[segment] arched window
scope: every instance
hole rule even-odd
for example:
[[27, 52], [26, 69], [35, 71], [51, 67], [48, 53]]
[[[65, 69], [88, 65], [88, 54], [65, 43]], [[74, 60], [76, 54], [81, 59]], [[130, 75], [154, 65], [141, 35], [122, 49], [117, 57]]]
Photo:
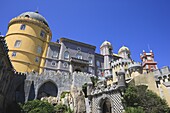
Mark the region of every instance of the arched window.
[[93, 71], [92, 67], [89, 67], [89, 72], [92, 73]]
[[58, 55], [57, 51], [53, 51], [53, 57], [55, 57], [55, 59]]
[[100, 68], [100, 62], [97, 60], [96, 64], [98, 68], [99, 66]]
[[14, 47], [19, 48], [21, 45], [21, 40], [16, 40], [15, 45], [14, 43]]
[[66, 51], [64, 53], [64, 59], [69, 59], [69, 53], [70, 52]]
[[79, 53], [77, 53], [76, 56], [77, 59], [82, 59], [82, 55]]
[[20, 30], [25, 30], [26, 26], [27, 25], [23, 24], [20, 26]]
[[90, 57], [88, 58], [89, 64], [91, 64], [92, 66], [93, 62], [92, 57]]

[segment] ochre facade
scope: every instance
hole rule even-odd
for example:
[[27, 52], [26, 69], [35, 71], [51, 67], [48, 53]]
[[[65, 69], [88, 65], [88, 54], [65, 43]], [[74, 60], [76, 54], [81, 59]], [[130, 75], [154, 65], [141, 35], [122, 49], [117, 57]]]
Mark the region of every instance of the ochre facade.
[[[44, 65], [44, 60], [47, 50], [48, 44], [51, 39], [51, 32], [48, 26], [41, 22], [32, 18], [26, 17], [16, 17], [10, 21], [8, 28], [8, 31], [6, 35], [6, 41], [8, 45], [9, 51], [9, 55], [12, 63], [15, 69], [20, 72], [29, 72], [33, 71], [40, 72], [43, 70], [41, 69]], [[17, 46], [17, 41], [19, 41], [18, 44]], [[21, 28], [22, 26], [26, 28]], [[43, 32], [43, 34], [40, 33]]]

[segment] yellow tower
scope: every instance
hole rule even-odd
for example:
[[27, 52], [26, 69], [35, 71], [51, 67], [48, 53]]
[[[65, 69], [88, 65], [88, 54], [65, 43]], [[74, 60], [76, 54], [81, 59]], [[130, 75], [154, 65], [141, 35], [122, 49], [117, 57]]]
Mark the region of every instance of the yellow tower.
[[9, 50], [9, 54], [10, 58], [15, 70], [19, 72], [28, 72], [33, 71], [41, 73], [43, 69], [45, 61], [46, 54], [49, 41], [51, 40], [51, 35], [52, 35], [49, 27], [44, 17], [42, 16], [37, 12], [27, 12], [23, 13], [17, 17], [12, 19], [9, 23], [8, 27], [8, 31], [6, 35], [6, 40]]

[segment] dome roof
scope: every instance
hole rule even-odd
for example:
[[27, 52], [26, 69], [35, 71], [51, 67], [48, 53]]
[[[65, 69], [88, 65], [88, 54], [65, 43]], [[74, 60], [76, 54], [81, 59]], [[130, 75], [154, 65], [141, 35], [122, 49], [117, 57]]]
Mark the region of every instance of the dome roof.
[[41, 15], [37, 12], [25, 12], [21, 14], [20, 13], [19, 17], [27, 17], [35, 19], [42, 22], [48, 26], [46, 19]]
[[112, 49], [112, 44], [110, 42], [106, 41], [104, 41], [100, 47], [100, 48], [104, 46], [110, 46]]
[[122, 52], [126, 51], [130, 53], [130, 51], [128, 47], [124, 46], [123, 46], [119, 49], [118, 54]]

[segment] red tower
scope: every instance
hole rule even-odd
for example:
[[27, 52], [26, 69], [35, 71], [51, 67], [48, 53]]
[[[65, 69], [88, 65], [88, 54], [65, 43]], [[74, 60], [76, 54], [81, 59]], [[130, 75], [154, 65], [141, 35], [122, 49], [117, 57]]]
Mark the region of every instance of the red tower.
[[143, 49], [143, 54], [140, 55], [140, 57], [142, 61], [142, 65], [144, 70], [146, 70], [148, 72], [152, 71], [157, 69], [157, 62], [154, 61], [154, 55], [151, 49], [150, 52], [151, 53], [146, 53]]

